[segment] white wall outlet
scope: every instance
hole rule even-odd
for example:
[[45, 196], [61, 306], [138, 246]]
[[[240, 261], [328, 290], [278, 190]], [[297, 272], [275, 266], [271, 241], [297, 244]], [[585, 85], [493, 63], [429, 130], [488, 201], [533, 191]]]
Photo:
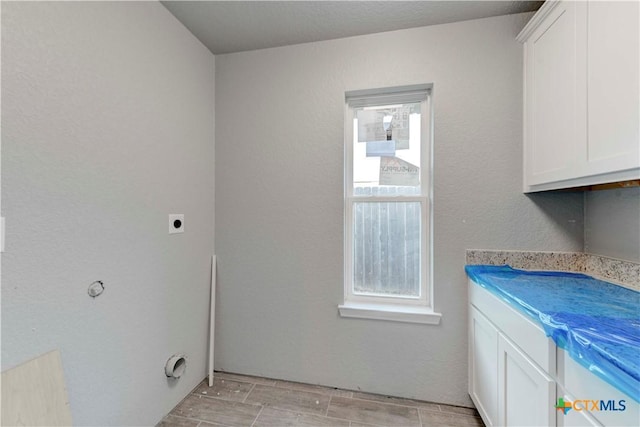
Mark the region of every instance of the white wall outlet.
[[182, 233], [184, 232], [184, 214], [169, 214], [169, 234]]

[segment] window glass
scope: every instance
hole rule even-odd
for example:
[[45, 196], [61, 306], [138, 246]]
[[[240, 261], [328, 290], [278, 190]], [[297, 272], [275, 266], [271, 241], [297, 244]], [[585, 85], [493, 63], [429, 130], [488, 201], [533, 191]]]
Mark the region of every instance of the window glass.
[[359, 108], [355, 110], [353, 148], [353, 177], [354, 195], [403, 194], [420, 194], [421, 128], [420, 103], [402, 104]]
[[421, 225], [421, 202], [355, 202], [353, 212], [353, 294], [420, 297]]

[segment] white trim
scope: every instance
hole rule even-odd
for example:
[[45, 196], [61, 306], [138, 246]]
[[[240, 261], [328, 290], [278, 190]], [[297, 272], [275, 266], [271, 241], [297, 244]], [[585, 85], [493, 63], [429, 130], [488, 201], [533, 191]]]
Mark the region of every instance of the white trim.
[[607, 173], [584, 177], [581, 177], [533, 185], [524, 184], [524, 192], [527, 193], [552, 190], [565, 189], [594, 185], [605, 184], [614, 182], [635, 180], [640, 179], [640, 168], [636, 168], [627, 170]]
[[536, 30], [539, 25], [560, 2], [560, 0], [546, 0], [544, 3], [516, 37], [516, 40], [521, 43], [524, 43], [532, 33]]
[[401, 305], [379, 304], [355, 303], [346, 303], [338, 306], [339, 312], [341, 317], [345, 317], [365, 319], [383, 320], [424, 324], [439, 325], [442, 314], [434, 312], [430, 307], [421, 307]]
[[350, 280], [353, 276], [353, 241], [352, 237], [353, 229], [353, 204], [350, 200], [353, 196], [353, 144], [354, 124], [355, 114], [354, 109], [349, 106], [348, 102], [345, 102], [345, 124], [344, 147], [345, 152], [344, 181], [344, 193], [345, 197], [343, 202], [344, 206], [344, 236], [344, 252], [343, 256], [344, 262], [343, 292], [344, 291], [343, 301], [347, 301], [350, 295], [349, 284]]
[[433, 103], [433, 84], [429, 90], [427, 99], [422, 104], [423, 109], [421, 118], [422, 122], [421, 125], [425, 140], [426, 148], [421, 146], [421, 165], [422, 169], [421, 174], [421, 181], [423, 184], [421, 191], [427, 198], [425, 205], [426, 211], [425, 236], [423, 265], [425, 270], [424, 276], [426, 281], [426, 295], [429, 308], [433, 311], [434, 303], [434, 280], [433, 251], [434, 244], [433, 239], [434, 234], [433, 195], [434, 188], [433, 184], [434, 172], [434, 131], [435, 127]]
[[346, 92], [345, 97], [349, 107], [356, 108], [392, 104], [417, 103], [424, 101], [428, 96], [432, 86], [431, 84], [422, 84], [409, 86], [386, 88], [359, 90]]
[[214, 349], [215, 327], [215, 313], [216, 291], [216, 265], [217, 259], [216, 255], [212, 255], [211, 262], [211, 278], [210, 311], [209, 338], [208, 379], [208, 386], [212, 388], [214, 377]]
[[347, 198], [353, 202], [364, 203], [387, 202], [423, 202], [428, 196], [416, 195], [407, 195], [403, 194], [393, 195], [386, 195], [386, 194], [382, 196], [354, 195]]
[[[340, 316], [430, 324], [439, 324], [440, 314], [433, 312], [433, 267], [432, 263], [433, 233], [432, 201], [433, 151], [433, 131], [432, 84], [347, 92], [345, 98], [344, 156], [345, 160], [344, 181], [344, 283], [344, 304], [339, 306]], [[421, 206], [421, 246], [420, 293], [418, 297], [381, 295], [370, 295], [354, 294], [353, 289], [353, 204], [364, 202], [418, 202]], [[353, 146], [355, 109], [371, 106], [412, 103], [417, 102], [421, 105], [421, 126], [420, 193], [416, 195], [380, 196], [355, 196], [353, 186]]]

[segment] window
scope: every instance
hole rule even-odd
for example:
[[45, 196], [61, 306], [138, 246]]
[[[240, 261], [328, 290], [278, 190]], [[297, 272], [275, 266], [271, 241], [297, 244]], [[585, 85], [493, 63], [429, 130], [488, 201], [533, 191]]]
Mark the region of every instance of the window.
[[431, 197], [431, 85], [412, 86], [351, 92], [346, 93], [345, 139], [345, 253], [344, 304], [339, 306], [341, 316], [380, 319], [437, 324], [441, 316], [432, 310], [430, 253]]

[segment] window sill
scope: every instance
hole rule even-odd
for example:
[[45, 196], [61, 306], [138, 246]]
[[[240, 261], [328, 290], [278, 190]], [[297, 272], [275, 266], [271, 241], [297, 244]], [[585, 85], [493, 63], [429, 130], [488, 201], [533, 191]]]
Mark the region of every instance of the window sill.
[[376, 304], [358, 303], [346, 303], [338, 306], [339, 312], [341, 317], [382, 320], [423, 324], [438, 325], [442, 315], [433, 311], [431, 308], [424, 307], [404, 306]]

